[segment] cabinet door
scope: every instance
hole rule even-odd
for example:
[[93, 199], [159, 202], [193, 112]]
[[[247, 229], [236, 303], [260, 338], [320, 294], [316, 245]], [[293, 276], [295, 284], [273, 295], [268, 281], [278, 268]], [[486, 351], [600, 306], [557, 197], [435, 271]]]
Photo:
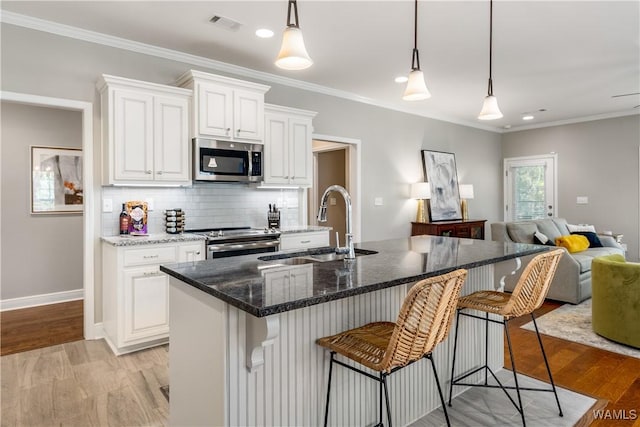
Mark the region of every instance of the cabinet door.
[[124, 309], [123, 318], [123, 344], [151, 339], [163, 338], [169, 335], [169, 277], [160, 271], [158, 266], [144, 268], [130, 268], [125, 270], [123, 288]]
[[226, 87], [208, 83], [199, 83], [196, 88], [198, 99], [198, 120], [197, 131], [199, 135], [221, 137], [228, 139], [232, 137], [233, 115], [233, 91]]
[[266, 134], [264, 150], [264, 182], [270, 184], [289, 184], [289, 173], [288, 130], [288, 120], [287, 116], [279, 114], [269, 114], [265, 116], [266, 124]]
[[312, 151], [311, 128], [311, 121], [302, 119], [289, 119], [289, 163], [290, 183], [298, 185], [312, 185]]
[[155, 174], [154, 179], [158, 181], [190, 182], [189, 163], [188, 110], [188, 98], [154, 97], [154, 121], [155, 125], [154, 146], [154, 166]]
[[114, 119], [113, 123], [114, 163], [114, 180], [125, 180], [150, 181], [154, 179], [153, 168], [153, 121], [154, 107], [153, 96], [148, 94], [118, 89], [114, 91]]
[[198, 242], [200, 243], [185, 244], [178, 246], [178, 262], [190, 262], [197, 261], [205, 259], [205, 255], [204, 242]]
[[249, 140], [258, 142], [262, 142], [264, 137], [264, 94], [239, 90], [234, 90], [234, 120], [233, 139]]

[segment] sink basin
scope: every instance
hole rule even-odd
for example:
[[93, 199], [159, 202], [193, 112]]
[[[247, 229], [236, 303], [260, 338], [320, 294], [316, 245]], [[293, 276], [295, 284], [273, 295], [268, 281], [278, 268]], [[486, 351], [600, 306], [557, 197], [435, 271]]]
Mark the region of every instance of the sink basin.
[[[326, 247], [303, 251], [264, 256], [258, 257], [259, 260], [266, 261], [286, 261], [287, 264], [297, 263], [302, 264], [310, 261], [313, 262], [327, 262], [341, 260], [345, 258], [344, 254], [335, 254], [335, 248]], [[357, 248], [354, 249], [356, 257], [357, 257], [379, 253], [376, 251]]]
[[[330, 253], [312, 254], [300, 257], [299, 258], [307, 259], [318, 262], [327, 262], [331, 261], [342, 260], [345, 258], [345, 254], [337, 254], [334, 252], [328, 252]], [[377, 253], [376, 251], [365, 250], [361, 249], [354, 249], [356, 257], [365, 255], [369, 255]]]

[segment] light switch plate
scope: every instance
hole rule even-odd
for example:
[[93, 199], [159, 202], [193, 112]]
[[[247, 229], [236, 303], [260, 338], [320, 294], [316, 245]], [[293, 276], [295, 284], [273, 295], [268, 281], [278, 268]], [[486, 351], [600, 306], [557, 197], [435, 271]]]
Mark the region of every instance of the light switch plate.
[[336, 198], [332, 197], [331, 197], [329, 200], [331, 206], [337, 205], [335, 204], [337, 203]]
[[576, 203], [579, 204], [588, 204], [588, 197], [586, 196], [578, 196], [576, 200]]
[[374, 199], [374, 206], [382, 206], [383, 204], [383, 198], [381, 197], [377, 197], [375, 198]]
[[103, 204], [102, 211], [106, 213], [111, 212], [113, 212], [113, 200], [111, 199], [103, 199]]

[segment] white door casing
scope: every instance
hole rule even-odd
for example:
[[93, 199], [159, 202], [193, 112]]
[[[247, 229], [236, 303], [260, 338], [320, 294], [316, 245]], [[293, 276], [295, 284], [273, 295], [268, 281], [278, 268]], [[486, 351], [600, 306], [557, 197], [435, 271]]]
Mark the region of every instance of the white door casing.
[[[557, 154], [553, 154], [510, 158], [504, 158], [504, 222], [553, 217], [558, 217], [557, 182]], [[529, 192], [523, 185], [529, 186]]]

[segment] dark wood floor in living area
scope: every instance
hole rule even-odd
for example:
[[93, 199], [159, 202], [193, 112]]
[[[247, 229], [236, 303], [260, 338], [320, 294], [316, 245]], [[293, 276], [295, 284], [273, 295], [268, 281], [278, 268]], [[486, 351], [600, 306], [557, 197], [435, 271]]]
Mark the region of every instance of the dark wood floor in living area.
[[[609, 402], [605, 409], [618, 411], [625, 410], [628, 415], [632, 409], [640, 416], [640, 359], [614, 353], [561, 339], [543, 335], [543, 340], [555, 381], [558, 386], [600, 399], [605, 399]], [[1, 355], [29, 350], [82, 339], [83, 333], [82, 301], [73, 302], [0, 313], [1, 347]], [[510, 329], [518, 371], [528, 376], [547, 381], [547, 375], [534, 332], [519, 328], [530, 319], [526, 318], [510, 321]], [[595, 420], [591, 425], [597, 427], [627, 426], [640, 427], [640, 418], [633, 420]], [[538, 317], [562, 305], [554, 302], [547, 302], [535, 313]], [[511, 367], [507, 352], [505, 348], [505, 366]]]
[[[609, 401], [604, 410], [619, 411], [634, 419], [622, 420], [602, 419], [593, 421], [590, 426], [599, 427], [640, 427], [640, 359], [541, 334], [556, 385], [583, 394]], [[535, 332], [519, 328], [530, 321], [529, 315], [509, 322], [515, 361], [518, 372], [548, 382], [548, 377], [542, 356], [539, 349]], [[535, 313], [537, 318], [561, 306], [562, 303], [547, 301]], [[505, 343], [505, 366], [511, 368], [508, 350]]]
[[61, 303], [1, 312], [0, 317], [0, 352], [1, 356], [55, 345], [80, 340], [84, 338], [83, 323], [83, 299]]

